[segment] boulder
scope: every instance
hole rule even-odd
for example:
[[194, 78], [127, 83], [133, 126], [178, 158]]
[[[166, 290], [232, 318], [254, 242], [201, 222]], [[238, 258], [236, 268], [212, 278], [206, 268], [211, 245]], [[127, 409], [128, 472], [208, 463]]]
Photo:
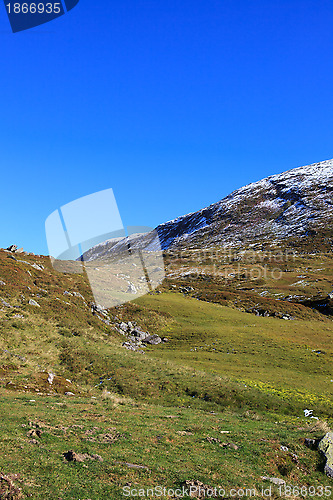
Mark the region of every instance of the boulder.
[[149, 333], [145, 332], [142, 331], [138, 329], [135, 329], [131, 331], [131, 335], [137, 339], [138, 340], [142, 340], [147, 338], [150, 337]]
[[333, 432], [328, 432], [324, 437], [319, 443], [318, 448], [324, 456], [326, 460], [324, 471], [327, 476], [333, 478]]
[[141, 342], [153, 345], [156, 345], [162, 342], [162, 340], [158, 335], [154, 334], [155, 335], [150, 335], [141, 340], [143, 341]]
[[18, 248], [18, 246], [16, 245], [11, 245], [6, 249], [11, 252], [16, 252]]

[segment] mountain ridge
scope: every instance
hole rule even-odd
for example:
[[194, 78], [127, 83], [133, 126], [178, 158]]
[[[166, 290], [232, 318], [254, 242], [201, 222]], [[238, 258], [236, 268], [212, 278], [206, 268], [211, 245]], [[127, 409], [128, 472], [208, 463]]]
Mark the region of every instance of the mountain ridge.
[[83, 260], [90, 261], [124, 252], [129, 243], [132, 249], [139, 248], [146, 250], [183, 250], [219, 247], [234, 247], [264, 245], [278, 245], [282, 242], [293, 240], [293, 246], [302, 243], [306, 245], [306, 238], [310, 236], [320, 241], [319, 246], [324, 245], [327, 250], [333, 243], [333, 232], [329, 225], [333, 220], [333, 159], [309, 165], [298, 167], [279, 174], [271, 175], [261, 180], [242, 186], [219, 201], [204, 208], [158, 225], [151, 233], [133, 235], [120, 241], [115, 239], [109, 240], [93, 247], [83, 254]]
[[[285, 237], [305, 234], [307, 230], [313, 230], [312, 226], [323, 227], [328, 218], [333, 218], [333, 159], [293, 169], [280, 174], [276, 174], [237, 189], [218, 202], [214, 203], [207, 207], [159, 225], [156, 229], [163, 249], [172, 248], [176, 246], [189, 245], [195, 246], [199, 243], [205, 247], [223, 243], [228, 246], [262, 237], [275, 235], [282, 239]], [[254, 232], [251, 224], [257, 224]], [[311, 219], [316, 224], [310, 224]], [[248, 218], [244, 219], [245, 214]]]

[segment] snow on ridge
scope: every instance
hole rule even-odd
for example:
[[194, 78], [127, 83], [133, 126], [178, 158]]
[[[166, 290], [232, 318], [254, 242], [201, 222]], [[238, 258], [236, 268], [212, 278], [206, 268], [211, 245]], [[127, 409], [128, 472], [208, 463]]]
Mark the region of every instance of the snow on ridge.
[[275, 174], [255, 182], [246, 185], [234, 191], [220, 202], [220, 203], [228, 199], [231, 199], [238, 195], [243, 194], [246, 192], [258, 189], [273, 187], [274, 183], [283, 181], [287, 182], [290, 181], [294, 181], [293, 186], [286, 186], [285, 189], [287, 190], [297, 185], [298, 187], [303, 188], [310, 186], [315, 180], [322, 181], [326, 181], [332, 179], [333, 183], [333, 159], [331, 159], [309, 165], [298, 167], [279, 174]]
[[[326, 183], [331, 180], [333, 181], [333, 159], [298, 167], [282, 173], [272, 175], [258, 181], [250, 183], [234, 191], [221, 200], [195, 212], [191, 212], [172, 220], [163, 223], [158, 226], [159, 233], [162, 238], [164, 232], [168, 233], [168, 229], [192, 218], [194, 223], [193, 228], [188, 228], [186, 235], [190, 234], [211, 224], [203, 214], [207, 210], [213, 210], [217, 208], [220, 210], [230, 209], [248, 195], [255, 195], [257, 191], [265, 190], [268, 194], [271, 190], [274, 200], [267, 200], [264, 205], [259, 206], [275, 209], [279, 207], [285, 201], [276, 195], [275, 183], [279, 185], [281, 192], [286, 194], [292, 190], [300, 191], [309, 187], [315, 183], [322, 182]], [[170, 240], [177, 239], [169, 236], [165, 240]]]

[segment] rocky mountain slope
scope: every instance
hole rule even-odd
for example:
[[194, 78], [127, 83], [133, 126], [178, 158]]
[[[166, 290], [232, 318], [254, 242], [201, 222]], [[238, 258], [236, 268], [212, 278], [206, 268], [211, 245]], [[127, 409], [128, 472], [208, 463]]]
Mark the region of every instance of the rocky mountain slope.
[[163, 249], [179, 247], [194, 248], [208, 248], [214, 246], [236, 246], [266, 242], [275, 243], [290, 238], [304, 239], [308, 236], [314, 237], [319, 234], [324, 240], [329, 238], [328, 244], [332, 243], [333, 235], [332, 229], [333, 215], [333, 159], [310, 165], [293, 169], [281, 174], [271, 176], [236, 190], [221, 201], [199, 211], [178, 218], [158, 226], [157, 231]]
[[303, 250], [308, 249], [330, 251], [333, 243], [333, 160], [329, 160], [293, 169], [281, 174], [273, 175], [240, 188], [218, 202], [200, 210], [159, 225], [155, 230], [145, 235], [132, 235], [128, 238], [108, 240], [94, 247], [83, 255], [83, 260], [90, 261], [123, 254], [129, 244], [132, 249], [138, 248], [145, 250], [187, 250], [220, 247], [228, 248], [251, 246], [259, 248], [266, 245], [278, 246], [283, 242], [294, 247], [303, 246]]

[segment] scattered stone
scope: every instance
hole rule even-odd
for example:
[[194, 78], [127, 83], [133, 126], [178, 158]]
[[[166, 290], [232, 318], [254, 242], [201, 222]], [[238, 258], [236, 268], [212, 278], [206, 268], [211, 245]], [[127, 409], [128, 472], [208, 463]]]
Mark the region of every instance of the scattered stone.
[[31, 438], [41, 438], [42, 432], [41, 430], [37, 429], [32, 429], [28, 432], [27, 436]]
[[150, 333], [144, 332], [138, 329], [135, 329], [131, 331], [131, 335], [135, 338], [133, 339], [142, 340], [147, 338], [151, 335], [148, 334]]
[[240, 448], [237, 445], [231, 442], [226, 442], [228, 443], [221, 443], [220, 446], [225, 448], [228, 447], [234, 450], [238, 450]]
[[10, 308], [14, 307], [12, 306], [4, 300], [2, 299], [0, 299], [0, 303], [1, 302], [3, 306]]
[[35, 300], [31, 299], [29, 301], [29, 305], [31, 305], [36, 307], [40, 307], [40, 306]]
[[1, 286], [5, 286], [7, 284], [5, 282], [0, 280], [0, 284]]
[[288, 447], [281, 445], [280, 447], [281, 451], [288, 452], [289, 451]]
[[100, 314], [108, 318], [109, 317], [108, 314], [107, 310], [102, 306], [98, 304], [92, 303], [89, 305], [91, 306], [91, 310], [93, 314]]
[[324, 470], [325, 473], [328, 477], [333, 478], [333, 432], [328, 432], [324, 437], [319, 443], [318, 448], [325, 458], [326, 462]]
[[68, 452], [63, 453], [64, 458], [69, 462], [83, 462], [87, 459], [96, 460], [103, 462], [103, 460], [101, 456], [96, 454], [91, 455], [89, 454], [83, 454], [77, 453], [73, 450], [69, 450]]
[[218, 439], [213, 437], [207, 437], [206, 439], [209, 443], [213, 444], [214, 443], [220, 443], [222, 442]]
[[54, 378], [55, 377], [53, 373], [49, 373], [48, 376], [47, 382], [51, 385], [52, 385]]
[[122, 322], [119, 327], [121, 327], [119, 328], [125, 332], [128, 330], [128, 325], [124, 322]]
[[44, 270], [44, 266], [40, 264], [39, 265], [35, 263], [31, 264], [31, 266], [37, 270], [41, 271]]
[[70, 396], [75, 396], [75, 394], [71, 392], [65, 392], [65, 395]]
[[23, 498], [22, 490], [14, 484], [14, 481], [20, 477], [16, 474], [7, 475], [0, 473], [0, 499], [17, 500]]
[[270, 481], [272, 483], [276, 485], [281, 486], [285, 484], [285, 481], [283, 479], [271, 477], [265, 476], [261, 476], [261, 479], [264, 480]]
[[11, 245], [6, 249], [9, 251], [15, 253], [17, 251], [18, 247], [17, 245]]
[[144, 338], [142, 341], [144, 343], [152, 345], [156, 345], [162, 342], [162, 340], [158, 335], [154, 334], [155, 335], [149, 335], [149, 336]]
[[[200, 481], [196, 480], [186, 480], [182, 485], [184, 488], [189, 490], [189, 497], [192, 498], [202, 499], [209, 498], [219, 498], [214, 495], [215, 488], [214, 488], [210, 486], [206, 485]], [[218, 490], [222, 487], [218, 486], [217, 488]]]
[[127, 287], [127, 292], [125, 293], [137, 294], [137, 290], [134, 284], [130, 282], [129, 281], [128, 289]]
[[148, 467], [140, 465], [132, 464], [133, 463], [121, 462], [118, 461], [114, 463], [118, 464], [125, 465], [130, 468], [140, 469], [144, 469], [149, 470]]

